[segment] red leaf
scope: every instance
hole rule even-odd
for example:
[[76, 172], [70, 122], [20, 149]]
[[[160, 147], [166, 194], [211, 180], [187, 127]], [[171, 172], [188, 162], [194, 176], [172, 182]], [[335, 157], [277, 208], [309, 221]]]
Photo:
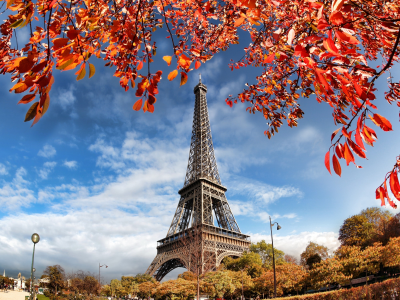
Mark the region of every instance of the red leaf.
[[19, 63], [18, 69], [20, 73], [24, 73], [30, 71], [33, 66], [34, 64], [35, 63], [27, 58], [23, 58]]
[[195, 69], [197, 69], [201, 66], [201, 62], [200, 61], [196, 61], [195, 64]]
[[332, 24], [336, 25], [340, 25], [340, 24], [344, 23], [344, 18], [341, 12], [339, 11], [336, 11], [332, 12], [329, 18], [329, 20]]
[[361, 149], [365, 150], [364, 143], [363, 145], [362, 139], [360, 133], [361, 132], [357, 129], [359, 128], [357, 128], [355, 136], [355, 140], [358, 145]]
[[345, 137], [349, 139], [351, 139], [351, 133], [349, 134], [344, 126], [342, 128], [342, 132]]
[[141, 70], [143, 66], [143, 62], [141, 61], [140, 61], [137, 67], [137, 70]]
[[344, 158], [344, 149], [340, 143], [337, 143], [339, 144], [335, 147], [335, 151], [338, 157], [340, 158]]
[[331, 143], [333, 139], [339, 131], [341, 129], [339, 128], [333, 132], [331, 138]]
[[390, 176], [390, 187], [393, 194], [396, 198], [398, 200], [400, 200], [400, 185], [398, 179], [396, 169], [394, 172], [393, 170]]
[[330, 165], [330, 156], [329, 158], [330, 154], [330, 151], [328, 151], [325, 156], [325, 165], [330, 174], [333, 175], [331, 174]]
[[341, 167], [339, 162], [336, 156], [334, 155], [333, 154], [333, 158], [332, 158], [334, 170], [337, 175], [341, 176]]
[[73, 39], [74, 39], [80, 34], [80, 30], [76, 30], [72, 29], [73, 30], [69, 30], [67, 33], [68, 38], [72, 40]]
[[348, 139], [347, 141], [350, 147], [358, 156], [362, 158], [366, 158], [366, 155], [365, 154], [357, 144], [352, 141], [353, 140]]
[[275, 56], [275, 54], [274, 53], [270, 54], [266, 59], [264, 59], [263, 63], [270, 63], [274, 60]]
[[329, 38], [325, 39], [324, 38], [323, 44], [327, 51], [337, 56], [339, 56], [338, 50], [333, 40]]
[[142, 101], [143, 103], [142, 99], [138, 99], [140, 100], [137, 100], [135, 104], [133, 106], [133, 110], [138, 111], [140, 110], [142, 106]]

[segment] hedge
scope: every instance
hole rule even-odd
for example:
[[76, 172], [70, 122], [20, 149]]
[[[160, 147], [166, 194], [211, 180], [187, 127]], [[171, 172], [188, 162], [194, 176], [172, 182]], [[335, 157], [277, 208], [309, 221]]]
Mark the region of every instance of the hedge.
[[369, 300], [380, 299], [400, 299], [400, 278], [396, 278], [394, 279], [390, 279], [382, 282], [371, 284], [367, 286], [363, 286], [355, 287], [348, 289], [343, 289], [300, 296], [294, 296], [281, 298], [287, 300], [349, 300], [371, 299]]

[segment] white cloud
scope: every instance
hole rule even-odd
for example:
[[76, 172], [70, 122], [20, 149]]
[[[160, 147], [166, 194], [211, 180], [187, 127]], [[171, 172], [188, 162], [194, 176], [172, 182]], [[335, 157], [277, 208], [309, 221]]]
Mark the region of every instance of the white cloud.
[[0, 175], [7, 175], [8, 173], [6, 166], [4, 164], [0, 163]]
[[41, 156], [47, 158], [53, 157], [56, 153], [56, 149], [52, 146], [47, 144], [45, 145], [44, 145], [43, 149], [42, 149], [38, 152], [38, 156]]
[[64, 161], [63, 165], [68, 168], [71, 169], [73, 169], [77, 167], [77, 161]]
[[28, 207], [31, 203], [36, 201], [33, 191], [26, 187], [30, 184], [23, 177], [27, 175], [27, 171], [21, 166], [16, 172], [14, 179], [10, 182], [3, 181], [0, 190], [0, 210], [6, 211], [9, 210], [16, 210], [22, 207]]
[[250, 199], [254, 199], [255, 202], [263, 204], [269, 204], [274, 202], [281, 198], [288, 197], [302, 197], [303, 193], [297, 188], [292, 186], [284, 186], [280, 187], [274, 186], [258, 181], [254, 180], [250, 181], [245, 178], [237, 176], [230, 176], [233, 178], [229, 181], [230, 191], [236, 194], [246, 195]]
[[[300, 260], [300, 255], [306, 248], [310, 241], [327, 247], [329, 251], [330, 255], [332, 255], [334, 250], [335, 250], [339, 247], [340, 243], [338, 240], [338, 233], [334, 232], [322, 232], [310, 231], [302, 232], [297, 234], [293, 234], [282, 236], [278, 232], [274, 231], [273, 235], [274, 243], [274, 247], [283, 251], [287, 254], [292, 255]], [[256, 233], [254, 234], [250, 234], [252, 242], [256, 242], [264, 240], [268, 243], [272, 242], [271, 241], [271, 236]]]
[[76, 89], [74, 85], [70, 85], [69, 89], [59, 89], [58, 94], [57, 100], [56, 104], [57, 103], [65, 110], [74, 104], [76, 100], [76, 98], [74, 94], [75, 89]]
[[53, 161], [54, 162], [46, 162], [43, 164], [43, 168], [38, 171], [38, 174], [41, 179], [47, 179], [49, 174], [54, 168], [57, 164], [57, 163]]

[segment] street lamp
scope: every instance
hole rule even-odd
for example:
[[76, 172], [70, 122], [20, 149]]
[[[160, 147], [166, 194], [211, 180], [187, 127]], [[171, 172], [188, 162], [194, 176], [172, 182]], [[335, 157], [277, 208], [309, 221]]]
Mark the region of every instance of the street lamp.
[[100, 268], [104, 266], [107, 268], [108, 268], [108, 266], [104, 264], [105, 265], [100, 265], [100, 262], [99, 265], [99, 284], [101, 288], [100, 277]]
[[276, 222], [275, 221], [272, 225], [271, 217], [269, 215], [270, 223], [271, 238], [272, 244], [272, 249], [273, 261], [274, 279], [274, 298], [278, 297], [277, 296], [276, 289], [276, 276], [275, 263], [274, 250], [273, 243], [272, 226], [275, 226], [273, 225], [277, 224], [277, 230], [280, 230], [281, 228], [281, 226]]
[[33, 248], [32, 264], [31, 267], [31, 284], [30, 295], [30, 299], [33, 300], [33, 281], [34, 275], [33, 277], [34, 270], [33, 266], [34, 264], [34, 260], [35, 246], [40, 240], [39, 234], [35, 233], [31, 236], [31, 239], [34, 245]]

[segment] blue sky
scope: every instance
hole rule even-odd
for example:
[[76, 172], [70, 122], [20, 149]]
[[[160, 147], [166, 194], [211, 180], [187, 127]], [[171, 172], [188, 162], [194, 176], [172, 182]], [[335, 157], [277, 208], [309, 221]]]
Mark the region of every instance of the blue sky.
[[[29, 274], [32, 247], [31, 234], [36, 232], [42, 237], [36, 248], [35, 265], [39, 275], [47, 265], [61, 264], [68, 272], [80, 269], [97, 273], [99, 262], [110, 267], [101, 271], [104, 280], [145, 272], [156, 253], [156, 241], [165, 237], [179, 199], [178, 191], [183, 185], [188, 159], [194, 103], [193, 87], [198, 83], [198, 71], [192, 72], [186, 85], [180, 88], [178, 79], [170, 83], [166, 77], [174, 69], [162, 61], [162, 56], [173, 54], [167, 42], [160, 42], [152, 72], [162, 69], [164, 74], [159, 86], [160, 93], [153, 114], [133, 111], [131, 106], [137, 101], [133, 90], [123, 92], [111, 68], [106, 68], [103, 61], [92, 59], [97, 71], [94, 77], [77, 82], [73, 72], [56, 73], [48, 112], [35, 126], [22, 122], [28, 107], [16, 104], [21, 97], [7, 92], [13, 86], [8, 76], [0, 76], [2, 108], [0, 113], [0, 270], [14, 276], [16, 271]], [[392, 121], [394, 131], [385, 133], [372, 125], [378, 135], [376, 146], [367, 148], [368, 160], [355, 159], [364, 168], [346, 167], [342, 161], [342, 177], [331, 176], [324, 167], [324, 156], [330, 145], [330, 135], [336, 128], [333, 122], [331, 109], [326, 103], [318, 104], [314, 98], [299, 100], [305, 113], [297, 129], [284, 128], [269, 141], [263, 134], [267, 124], [261, 114], [252, 115], [245, 111], [247, 105], [240, 103], [231, 108], [225, 104], [226, 96], [241, 92], [246, 82], [253, 83], [258, 69], [252, 68], [231, 72], [228, 66], [230, 58], [241, 58], [239, 47], [216, 56], [200, 68], [203, 83], [207, 85], [209, 113], [217, 163], [222, 183], [228, 190], [226, 194], [242, 232], [250, 235], [254, 242], [264, 239], [270, 241], [268, 222], [269, 215], [282, 226], [282, 230], [275, 232], [274, 245], [287, 253], [298, 257], [310, 240], [325, 245], [332, 251], [339, 245], [337, 238], [339, 229], [344, 219], [368, 207], [381, 205], [373, 193], [393, 164], [400, 150], [398, 108], [386, 103], [383, 96], [387, 86], [384, 78], [379, 81], [376, 104], [380, 114]], [[397, 64], [391, 75], [397, 78], [399, 73]], [[22, 30], [18, 40], [27, 39]], [[388, 207], [393, 214], [398, 212]], [[169, 278], [177, 276], [175, 271]]]

